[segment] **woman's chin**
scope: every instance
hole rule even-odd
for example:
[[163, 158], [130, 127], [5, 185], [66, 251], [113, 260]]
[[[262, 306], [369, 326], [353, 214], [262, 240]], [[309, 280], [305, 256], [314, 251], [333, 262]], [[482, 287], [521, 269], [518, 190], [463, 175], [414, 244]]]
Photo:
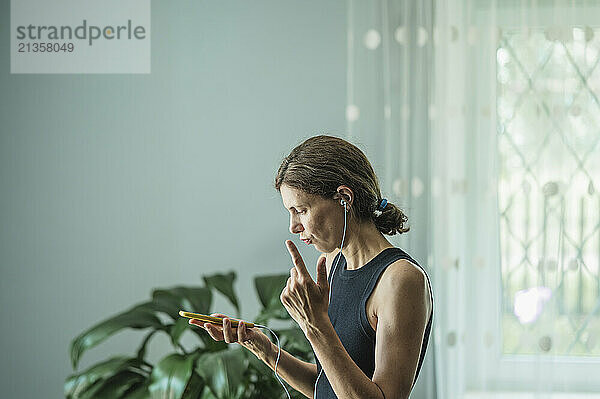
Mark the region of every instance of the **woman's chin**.
[[328, 248], [322, 247], [319, 243], [311, 242], [311, 246], [312, 244], [316, 250], [322, 253], [329, 253], [335, 250], [338, 247]]
[[313, 243], [315, 249], [318, 251], [322, 253], [327, 253], [332, 252], [326, 248], [321, 247], [319, 244], [317, 244]]

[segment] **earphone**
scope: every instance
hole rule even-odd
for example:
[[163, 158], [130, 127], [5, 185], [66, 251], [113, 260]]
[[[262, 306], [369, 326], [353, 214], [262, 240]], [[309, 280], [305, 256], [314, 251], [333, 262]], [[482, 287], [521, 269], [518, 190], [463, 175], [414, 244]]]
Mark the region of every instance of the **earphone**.
[[[342, 240], [340, 248], [340, 255], [337, 259], [335, 265], [331, 274], [331, 282], [329, 285], [329, 304], [331, 301], [331, 295], [333, 283], [333, 278], [334, 278], [342, 251], [345, 238], [347, 223], [346, 224], [347, 207], [347, 203], [344, 199], [340, 199], [340, 203], [344, 208], [344, 228]], [[323, 366], [320, 372], [316, 379], [314, 389], [314, 399], [316, 399], [317, 393], [316, 386], [317, 388], [318, 381], [324, 369], [323, 370]]]

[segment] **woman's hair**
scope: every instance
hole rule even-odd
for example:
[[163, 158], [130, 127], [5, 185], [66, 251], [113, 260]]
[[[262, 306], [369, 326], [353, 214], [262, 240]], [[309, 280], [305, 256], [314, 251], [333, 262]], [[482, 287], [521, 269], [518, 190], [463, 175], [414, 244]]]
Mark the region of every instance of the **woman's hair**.
[[382, 199], [378, 180], [370, 163], [362, 151], [352, 144], [340, 138], [326, 135], [320, 135], [309, 138], [293, 149], [289, 155], [282, 161], [275, 178], [275, 188], [279, 191], [282, 185], [286, 185], [313, 195], [318, 195], [326, 199], [332, 199], [340, 185], [345, 185], [352, 189], [355, 197], [350, 211], [361, 221], [373, 220], [377, 229], [384, 234], [391, 235], [404, 233], [410, 230], [406, 224], [409, 218], [397, 207], [389, 202], [378, 217], [374, 212]]

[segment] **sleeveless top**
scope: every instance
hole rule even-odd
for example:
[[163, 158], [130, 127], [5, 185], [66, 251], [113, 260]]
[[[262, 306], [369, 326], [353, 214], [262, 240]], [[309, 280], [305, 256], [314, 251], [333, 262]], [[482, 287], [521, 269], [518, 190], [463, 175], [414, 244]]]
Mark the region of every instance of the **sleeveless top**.
[[[400, 248], [393, 247], [385, 249], [363, 266], [355, 270], [346, 270], [346, 260], [340, 251], [332, 263], [330, 275], [328, 279], [332, 291], [328, 311], [331, 322], [344, 347], [352, 359], [368, 378], [372, 379], [375, 367], [375, 340], [376, 334], [370, 324], [366, 314], [366, 303], [383, 271], [391, 264], [400, 259], [405, 259], [417, 266], [423, 271], [426, 277], [430, 292], [431, 304], [431, 312], [424, 333], [417, 370], [411, 388], [416, 382], [426, 351], [432, 325], [433, 313], [433, 294], [429, 277], [425, 271], [416, 261]], [[337, 398], [327, 378], [325, 370], [318, 379], [316, 387], [315, 399], [330, 399]], [[315, 354], [318, 376], [322, 369], [320, 362]], [[336, 261], [338, 262], [333, 279], [333, 287], [331, 281]], [[341, 259], [337, 260], [340, 255]]]

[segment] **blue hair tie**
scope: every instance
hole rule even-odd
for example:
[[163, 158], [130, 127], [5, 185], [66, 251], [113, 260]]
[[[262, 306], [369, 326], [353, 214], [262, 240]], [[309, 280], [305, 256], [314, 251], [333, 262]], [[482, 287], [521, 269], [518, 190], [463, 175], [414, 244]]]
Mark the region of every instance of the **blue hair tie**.
[[386, 198], [382, 199], [377, 209], [381, 211], [385, 208], [388, 202]]

